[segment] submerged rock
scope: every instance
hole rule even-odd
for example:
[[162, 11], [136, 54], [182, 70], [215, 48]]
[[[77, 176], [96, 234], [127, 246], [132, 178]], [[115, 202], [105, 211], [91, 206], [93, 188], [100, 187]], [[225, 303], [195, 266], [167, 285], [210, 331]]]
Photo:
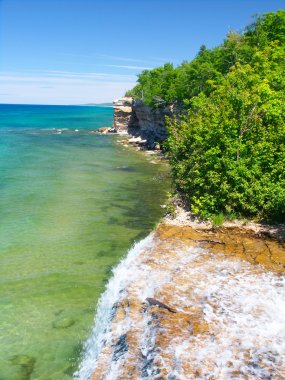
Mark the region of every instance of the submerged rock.
[[111, 128], [109, 127], [101, 127], [97, 129], [96, 132], [103, 134], [105, 134], [109, 133]]
[[33, 373], [36, 360], [34, 357], [27, 355], [14, 355], [10, 360], [13, 365], [18, 366], [19, 366], [19, 368], [17, 376], [15, 380], [30, 380], [32, 373]]
[[59, 318], [52, 323], [53, 328], [58, 329], [62, 329], [70, 327], [76, 323], [76, 322], [73, 318], [69, 317], [62, 317], [60, 318]]
[[115, 133], [116, 134], [117, 132], [114, 128], [110, 127], [102, 127], [98, 128], [96, 131], [95, 129], [95, 133], [102, 134], [113, 134]]

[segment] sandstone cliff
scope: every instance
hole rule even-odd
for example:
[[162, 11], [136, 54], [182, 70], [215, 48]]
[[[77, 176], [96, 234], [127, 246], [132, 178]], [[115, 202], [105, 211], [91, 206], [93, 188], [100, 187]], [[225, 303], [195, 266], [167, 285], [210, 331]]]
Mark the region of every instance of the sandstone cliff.
[[165, 116], [172, 117], [179, 114], [180, 110], [176, 105], [169, 105], [153, 109], [150, 107], [145, 105], [142, 101], [134, 99], [130, 97], [124, 97], [114, 101], [114, 124], [113, 126], [116, 131], [120, 133], [127, 133], [136, 137], [140, 137], [144, 140], [146, 140], [149, 147], [154, 147], [155, 143], [160, 143], [167, 138], [167, 132], [165, 122]]
[[79, 379], [101, 380], [106, 379], [129, 380], [154, 379], [160, 380], [221, 379], [283, 379], [285, 375], [284, 317], [285, 297], [284, 277], [285, 251], [284, 245], [271, 239], [242, 228], [222, 228], [218, 230], [198, 230], [188, 226], [161, 224], [150, 236], [136, 245], [116, 269], [98, 306], [95, 329], [89, 343], [89, 349], [82, 367]]
[[132, 97], [126, 97], [124, 98], [117, 99], [113, 102], [114, 106], [114, 121], [113, 126], [115, 130], [115, 131], [120, 133], [125, 132], [127, 133], [130, 127], [134, 122], [133, 117], [134, 119], [133, 104], [134, 102]]

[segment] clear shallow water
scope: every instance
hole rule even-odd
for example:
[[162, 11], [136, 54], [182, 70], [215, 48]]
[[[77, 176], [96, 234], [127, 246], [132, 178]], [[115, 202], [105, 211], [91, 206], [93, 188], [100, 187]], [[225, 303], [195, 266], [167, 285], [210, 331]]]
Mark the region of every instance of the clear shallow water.
[[160, 205], [164, 199], [167, 188], [167, 168], [162, 165], [152, 165], [141, 155], [121, 148], [111, 136], [91, 135], [88, 130], [112, 123], [113, 110], [109, 108], [91, 107], [33, 106], [0, 106], [0, 338], [0, 380], [26, 380], [30, 379], [57, 380], [71, 379], [79, 361], [83, 343], [90, 334], [94, 319], [96, 303], [109, 277], [111, 268], [135, 241], [148, 234], [162, 213]]

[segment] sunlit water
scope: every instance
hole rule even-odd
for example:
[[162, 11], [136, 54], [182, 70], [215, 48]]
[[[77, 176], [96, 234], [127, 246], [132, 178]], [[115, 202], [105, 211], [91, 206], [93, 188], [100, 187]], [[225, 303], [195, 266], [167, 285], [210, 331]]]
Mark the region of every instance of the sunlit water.
[[97, 300], [104, 289], [112, 268], [132, 244], [148, 234], [163, 213], [161, 207], [168, 185], [166, 165], [149, 163], [144, 156], [119, 146], [113, 137], [90, 134], [90, 129], [112, 124], [113, 108], [84, 107], [0, 106], [0, 286], [0, 380], [60, 380], [71, 379], [81, 357], [83, 343], [91, 333]]

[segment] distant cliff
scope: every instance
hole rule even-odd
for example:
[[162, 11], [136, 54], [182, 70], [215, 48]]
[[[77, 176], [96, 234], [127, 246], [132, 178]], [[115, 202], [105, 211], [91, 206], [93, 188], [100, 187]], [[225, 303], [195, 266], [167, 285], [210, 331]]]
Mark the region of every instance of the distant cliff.
[[146, 106], [141, 100], [135, 100], [131, 97], [124, 97], [114, 101], [114, 124], [113, 126], [116, 131], [120, 133], [127, 133], [136, 137], [140, 136], [144, 140], [146, 140], [149, 147], [153, 147], [157, 143], [163, 142], [167, 137], [167, 133], [165, 121], [165, 116], [171, 117], [179, 114], [179, 108], [175, 105], [169, 105], [153, 109], [149, 106]]

